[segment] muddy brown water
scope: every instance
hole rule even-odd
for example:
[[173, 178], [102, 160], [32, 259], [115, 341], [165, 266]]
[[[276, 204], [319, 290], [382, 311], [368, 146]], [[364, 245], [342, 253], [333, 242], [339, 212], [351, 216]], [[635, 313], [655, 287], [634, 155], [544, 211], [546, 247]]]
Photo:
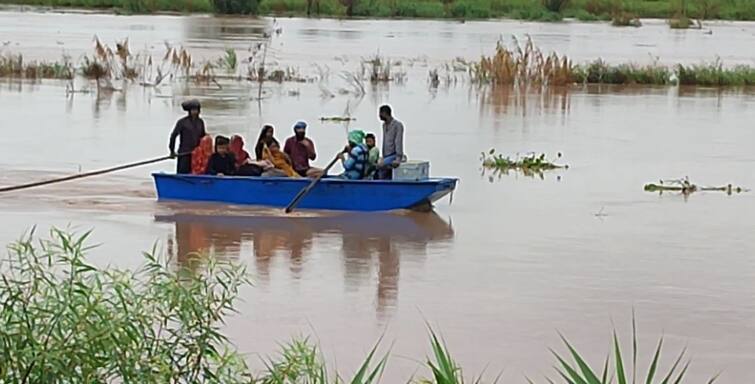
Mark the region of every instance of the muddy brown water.
[[[346, 126], [319, 122], [321, 116], [342, 114], [347, 105], [357, 120], [349, 126], [377, 132], [376, 107], [389, 101], [407, 128], [406, 138], [409, 156], [432, 161], [432, 174], [462, 178], [452, 203], [444, 199], [433, 213], [352, 214], [304, 211], [287, 218], [277, 210], [204, 204], [155, 203], [149, 172], [172, 170], [170, 162], [108, 176], [0, 196], [0, 240], [7, 244], [36, 223], [41, 231], [52, 225], [95, 230], [94, 239], [103, 244], [91, 255], [97, 263], [133, 267], [140, 262], [140, 252], [157, 244], [182, 262], [184, 253], [202, 249], [248, 264], [256, 285], [242, 291], [241, 315], [231, 318], [227, 327], [234, 341], [252, 362], [276, 351], [276, 343], [298, 334], [314, 335], [337, 368], [348, 374], [381, 335], [392, 351], [386, 382], [405, 382], [428, 351], [424, 320], [436, 326], [467, 373], [503, 371], [505, 380], [518, 382], [552, 373], [553, 359], [546, 348], [560, 346], [556, 330], [563, 332], [597, 365], [607, 352], [612, 322], [626, 341], [633, 307], [638, 314], [642, 363], [649, 361], [656, 337], [667, 335], [666, 367], [675, 350], [687, 345], [695, 358], [690, 371], [694, 383], [723, 370], [722, 382], [742, 383], [755, 381], [755, 242], [755, 194], [700, 193], [688, 197], [642, 192], [643, 183], [686, 176], [703, 185], [735, 184], [754, 189], [755, 91], [739, 90], [614, 87], [594, 87], [525, 94], [471, 88], [463, 82], [430, 90], [426, 71], [459, 56], [471, 58], [490, 51], [499, 36], [530, 34], [537, 45], [568, 54], [578, 62], [601, 56], [611, 61], [690, 63], [721, 57], [728, 64], [754, 64], [755, 23], [713, 23], [704, 31], [670, 31], [659, 21], [638, 29], [614, 29], [603, 24], [421, 21], [355, 21], [278, 19], [284, 33], [275, 39], [270, 61], [312, 75], [316, 63], [330, 67], [330, 79], [322, 84], [265, 85], [265, 99], [257, 104], [255, 85], [225, 82], [222, 88], [167, 85], [155, 90], [128, 85], [123, 93], [66, 95], [64, 82], [1, 82], [0, 184], [9, 185], [163, 155], [182, 98], [197, 95], [204, 101], [203, 115], [212, 133], [242, 133], [252, 143], [262, 122], [275, 123], [279, 140], [289, 135], [294, 120], [307, 119], [323, 165], [343, 144]], [[0, 41], [4, 52], [19, 52], [32, 59], [57, 59], [64, 52], [74, 58], [90, 51], [94, 33], [107, 43], [129, 36], [133, 50], [147, 49], [159, 57], [164, 40], [189, 47], [199, 57], [215, 57], [228, 46], [245, 53], [272, 21], [232, 18], [0, 12]], [[482, 174], [478, 154], [493, 147], [504, 153], [561, 152], [571, 168], [537, 177]], [[359, 59], [376, 52], [403, 61], [407, 82], [369, 89], [362, 99], [340, 93], [339, 72], [357, 68]], [[324, 86], [334, 97], [322, 97]]]

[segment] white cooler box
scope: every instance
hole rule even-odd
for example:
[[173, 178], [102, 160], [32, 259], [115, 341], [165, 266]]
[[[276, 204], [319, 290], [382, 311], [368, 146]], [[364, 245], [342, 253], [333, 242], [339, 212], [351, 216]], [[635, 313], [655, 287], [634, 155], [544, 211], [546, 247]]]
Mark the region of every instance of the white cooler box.
[[408, 161], [403, 163], [398, 167], [393, 170], [393, 180], [408, 181], [414, 181], [425, 180], [429, 178], [429, 171], [430, 163], [427, 161]]

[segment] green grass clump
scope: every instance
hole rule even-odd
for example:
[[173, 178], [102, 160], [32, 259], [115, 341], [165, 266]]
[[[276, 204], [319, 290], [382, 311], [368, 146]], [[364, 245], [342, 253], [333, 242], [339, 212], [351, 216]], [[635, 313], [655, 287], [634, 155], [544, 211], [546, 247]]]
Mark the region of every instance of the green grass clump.
[[686, 66], [679, 64], [676, 68], [679, 84], [684, 85], [717, 86], [750, 86], [755, 85], [755, 68], [744, 65], [739, 65], [732, 68], [724, 68], [720, 60], [709, 64], [705, 64]]
[[[565, 337], [561, 335], [562, 340], [567, 348], [570, 359], [556, 352], [552, 351], [558, 362], [557, 371], [566, 384], [606, 384], [613, 383], [615, 379], [619, 384], [634, 383], [640, 382], [648, 384], [678, 384], [683, 383], [690, 364], [690, 360], [685, 360], [686, 348], [680, 352], [672, 365], [665, 373], [659, 369], [663, 347], [664, 337], [659, 339], [652, 359], [644, 374], [638, 372], [637, 362], [638, 358], [638, 346], [636, 322], [633, 315], [632, 324], [632, 333], [631, 364], [622, 355], [622, 348], [615, 330], [613, 334], [613, 340], [612, 351], [608, 353], [605, 362], [597, 369], [590, 366]], [[712, 384], [717, 380], [718, 374], [706, 382]], [[574, 361], [570, 362], [566, 359]]]
[[658, 63], [642, 66], [627, 64], [611, 65], [599, 59], [585, 66], [577, 66], [574, 71], [576, 81], [580, 83], [597, 84], [628, 84], [661, 85], [670, 84], [673, 72], [667, 67], [656, 64]]
[[[339, 374], [332, 375], [328, 373], [325, 361], [317, 346], [310, 342], [308, 338], [295, 338], [289, 343], [282, 345], [279, 357], [265, 361], [266, 371], [257, 378], [251, 381], [252, 384], [290, 384], [297, 383], [320, 384], [344, 384], [345, 382]], [[349, 384], [370, 384], [379, 382], [386, 365], [388, 357], [387, 353], [382, 359], [375, 362], [379, 341], [369, 353], [351, 379]]]
[[74, 75], [74, 68], [68, 57], [64, 57], [61, 62], [51, 62], [25, 61], [22, 55], [7, 54], [0, 56], [0, 77], [15, 78], [38, 79], [71, 79]]
[[400, 1], [396, 3], [395, 16], [410, 18], [441, 18], [445, 17], [445, 8], [442, 3], [434, 1]]
[[455, 18], [474, 19], [481, 19], [490, 18], [492, 15], [492, 11], [490, 2], [475, 0], [459, 0], [452, 3], [449, 8], [450, 15]]

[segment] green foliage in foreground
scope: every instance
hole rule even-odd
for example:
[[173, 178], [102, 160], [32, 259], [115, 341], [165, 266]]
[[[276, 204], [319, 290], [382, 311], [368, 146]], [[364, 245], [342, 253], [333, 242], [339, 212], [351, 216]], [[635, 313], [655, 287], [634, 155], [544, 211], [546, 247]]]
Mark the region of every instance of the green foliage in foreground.
[[[38, 240], [32, 233], [9, 247], [9, 254], [0, 267], [0, 383], [235, 383], [262, 384], [374, 384], [380, 382], [389, 356], [377, 357], [380, 341], [372, 348], [350, 380], [345, 380], [337, 373], [329, 373], [319, 349], [307, 339], [296, 339], [282, 346], [279, 355], [264, 361], [266, 370], [258, 375], [251, 374], [243, 356], [236, 352], [220, 328], [226, 315], [232, 313], [240, 288], [249, 282], [243, 267], [206, 257], [200, 272], [172, 271], [169, 262], [154, 256], [155, 252], [144, 254], [144, 266], [134, 271], [98, 267], [87, 262], [84, 254], [90, 249], [86, 244], [89, 233], [78, 236], [53, 228], [50, 238]], [[593, 369], [564, 337], [569, 359], [554, 351], [561, 380], [568, 384], [627, 384], [630, 378], [618, 338], [614, 332], [613, 355], [609, 354], [601, 370]], [[466, 382], [460, 366], [452, 357], [446, 344], [430, 329], [431, 356], [425, 362], [426, 375], [407, 381], [416, 384], [462, 384]], [[668, 371], [663, 374], [659, 371], [663, 341], [661, 337], [643, 382], [650, 384], [679, 384], [684, 382], [689, 363], [683, 350]], [[632, 382], [637, 371], [637, 344], [636, 327], [633, 319]], [[480, 375], [472, 383], [498, 382], [498, 378], [485, 382]]]
[[126, 12], [147, 13], [161, 11], [192, 12], [214, 12], [224, 14], [267, 14], [292, 15], [387, 17], [483, 19], [497, 17], [544, 21], [560, 21], [564, 17], [572, 17], [583, 21], [612, 20], [617, 14], [632, 15], [632, 21], [636, 18], [671, 18], [681, 12], [689, 17], [699, 19], [755, 20], [755, 8], [750, 0], [687, 0], [682, 11], [679, 0], [408, 0], [404, 1], [388, 0], [0, 0], [0, 4], [24, 4], [48, 6], [115, 9]]
[[145, 264], [139, 271], [131, 271], [96, 267], [85, 260], [87, 234], [76, 236], [54, 229], [50, 239], [37, 241], [30, 235], [10, 246], [9, 258], [3, 262], [0, 289], [0, 380], [6, 383], [58, 383], [130, 382], [149, 383], [237, 383], [249, 381], [245, 360], [235, 351], [220, 330], [224, 316], [232, 312], [239, 288], [248, 281], [243, 267], [220, 264], [210, 258], [201, 274], [180, 274], [171, 271], [168, 264], [151, 253], [144, 253]]
[[[631, 365], [622, 355], [622, 348], [615, 330], [613, 334], [613, 340], [612, 351], [608, 355], [601, 369], [593, 369], [568, 341], [565, 337], [560, 336], [568, 350], [573, 362], [568, 362], [566, 358], [553, 350], [554, 355], [558, 361], [557, 371], [561, 378], [568, 384], [608, 384], [616, 382], [620, 384], [635, 383], [639, 382], [649, 384], [678, 384], [684, 382], [685, 375], [690, 365], [690, 360], [685, 360], [686, 348], [681, 351], [670, 368], [665, 373], [658, 371], [664, 340], [662, 336], [659, 340], [654, 355], [644, 375], [638, 376], [637, 370], [638, 344], [635, 319], [633, 315], [632, 324], [632, 344]], [[710, 379], [707, 383], [712, 384], [717, 380], [718, 374]]]

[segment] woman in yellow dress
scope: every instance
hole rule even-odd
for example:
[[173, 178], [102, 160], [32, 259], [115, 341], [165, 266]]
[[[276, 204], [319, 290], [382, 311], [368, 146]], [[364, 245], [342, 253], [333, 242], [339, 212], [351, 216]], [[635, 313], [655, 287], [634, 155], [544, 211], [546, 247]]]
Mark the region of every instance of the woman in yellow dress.
[[277, 170], [282, 171], [286, 176], [295, 178], [300, 177], [297, 172], [293, 169], [291, 160], [288, 155], [281, 151], [278, 143], [274, 141], [263, 149], [263, 159], [271, 162]]

